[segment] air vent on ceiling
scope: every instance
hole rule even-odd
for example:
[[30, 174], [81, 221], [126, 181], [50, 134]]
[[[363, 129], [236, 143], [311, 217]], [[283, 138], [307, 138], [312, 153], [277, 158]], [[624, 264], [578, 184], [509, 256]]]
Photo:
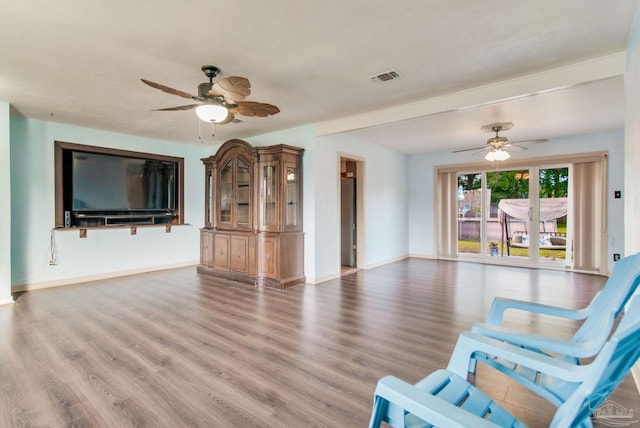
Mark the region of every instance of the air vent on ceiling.
[[397, 79], [401, 77], [400, 73], [396, 70], [395, 69], [386, 72], [375, 75], [369, 78], [374, 82], [377, 83], [382, 83]]

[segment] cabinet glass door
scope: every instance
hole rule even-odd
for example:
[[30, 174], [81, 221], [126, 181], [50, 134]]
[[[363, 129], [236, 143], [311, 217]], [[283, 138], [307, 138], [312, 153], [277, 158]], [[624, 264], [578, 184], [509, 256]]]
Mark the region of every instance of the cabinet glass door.
[[230, 223], [232, 219], [231, 212], [233, 193], [233, 165], [231, 160], [225, 164], [225, 165], [221, 171], [220, 176], [220, 223]]
[[277, 226], [277, 169], [276, 165], [267, 165], [263, 167], [263, 178], [262, 201], [263, 208], [262, 211], [262, 226], [268, 229]]
[[213, 194], [214, 196], [213, 187], [213, 177], [212, 173], [209, 168], [206, 173], [206, 195], [205, 202], [206, 206], [205, 225], [207, 227], [211, 227], [213, 220], [213, 213], [214, 205]]
[[249, 223], [250, 217], [250, 174], [249, 165], [248, 165], [240, 159], [238, 159], [237, 177], [236, 186], [237, 219], [237, 225], [246, 227]]
[[298, 168], [291, 167], [287, 167], [286, 174], [286, 193], [285, 224], [285, 228], [297, 228], [299, 224], [299, 179]]

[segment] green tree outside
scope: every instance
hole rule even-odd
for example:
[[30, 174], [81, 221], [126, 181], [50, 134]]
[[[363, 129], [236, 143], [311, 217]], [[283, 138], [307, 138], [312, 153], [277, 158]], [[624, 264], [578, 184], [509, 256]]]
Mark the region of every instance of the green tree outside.
[[[502, 199], [515, 199], [528, 197], [529, 179], [529, 174], [527, 170], [515, 170], [513, 171], [505, 171], [487, 172], [487, 188], [491, 189], [491, 202], [498, 202]], [[568, 167], [564, 168], [553, 168], [540, 170], [539, 183], [539, 197], [544, 198], [568, 197]], [[482, 174], [477, 173], [475, 174], [460, 174], [458, 177], [458, 184], [464, 190], [476, 190], [481, 188], [481, 180]]]

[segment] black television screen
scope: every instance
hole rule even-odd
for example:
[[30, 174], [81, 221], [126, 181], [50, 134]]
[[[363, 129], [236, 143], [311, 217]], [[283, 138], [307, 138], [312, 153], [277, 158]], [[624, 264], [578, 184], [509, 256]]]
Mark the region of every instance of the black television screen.
[[177, 191], [176, 186], [177, 164], [172, 162], [116, 155], [76, 151], [70, 151], [72, 168], [71, 178], [72, 186], [72, 211], [119, 211], [142, 210], [174, 210], [177, 205]]
[[100, 226], [162, 224], [184, 224], [184, 159], [179, 157], [54, 141], [55, 165], [55, 227]]

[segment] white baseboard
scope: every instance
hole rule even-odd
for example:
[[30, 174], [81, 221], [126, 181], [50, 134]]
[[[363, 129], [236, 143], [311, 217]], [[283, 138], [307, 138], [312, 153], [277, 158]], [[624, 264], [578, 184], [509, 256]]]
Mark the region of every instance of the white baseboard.
[[410, 253], [409, 256], [409, 258], [413, 258], [426, 259], [436, 260], [438, 258], [434, 255], [418, 254], [414, 253]]
[[338, 274], [334, 274], [326, 276], [314, 278], [312, 279], [307, 279], [306, 283], [309, 284], [315, 285], [321, 283], [334, 279], [338, 278], [342, 275], [339, 272]]
[[[408, 254], [395, 258], [382, 261], [367, 265], [366, 267], [358, 267], [353, 269], [362, 269], [366, 270], [381, 266], [403, 260], [412, 257]], [[339, 278], [343, 275], [340, 271], [336, 273], [311, 279], [312, 278], [307, 278], [306, 284], [317, 284], [331, 280]]]
[[407, 259], [411, 256], [408, 254], [406, 254], [392, 259], [388, 259], [383, 261], [378, 262], [367, 265], [365, 269], [370, 269], [381, 266], [396, 262]]
[[68, 278], [53, 281], [49, 281], [16, 285], [12, 286], [11, 291], [14, 292], [21, 292], [75, 284], [93, 281], [137, 274], [163, 270], [185, 267], [198, 265], [198, 261], [192, 261], [186, 262], [172, 264], [119, 271], [87, 276]]
[[12, 297], [10, 296], [6, 298], [1, 298], [0, 301], [0, 305], [10, 304], [14, 303], [14, 301]]

